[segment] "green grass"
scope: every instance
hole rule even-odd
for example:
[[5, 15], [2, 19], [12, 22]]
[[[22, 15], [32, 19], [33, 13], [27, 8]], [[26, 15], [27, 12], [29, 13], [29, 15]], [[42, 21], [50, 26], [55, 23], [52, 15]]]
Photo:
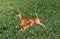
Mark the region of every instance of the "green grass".
[[[60, 0], [0, 0], [0, 39], [60, 39]], [[38, 25], [35, 24], [34, 27], [31, 27], [24, 31], [25, 32], [20, 31], [22, 32], [18, 32], [19, 30], [20, 28], [21, 30], [21, 26], [19, 29], [16, 29], [15, 26], [20, 22], [18, 18], [17, 16], [16, 18], [16, 14], [20, 11], [22, 12], [22, 16], [25, 18], [32, 18], [36, 17], [35, 14], [35, 12], [38, 14], [39, 18], [41, 21], [41, 22], [45, 24], [46, 26], [44, 29]], [[13, 9], [9, 8], [9, 6], [14, 8]]]

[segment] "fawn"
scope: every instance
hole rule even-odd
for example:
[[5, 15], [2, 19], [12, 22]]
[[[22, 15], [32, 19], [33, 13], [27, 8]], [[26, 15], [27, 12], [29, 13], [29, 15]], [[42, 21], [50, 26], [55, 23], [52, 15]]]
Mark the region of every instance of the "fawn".
[[17, 16], [18, 16], [21, 22], [15, 27], [18, 28], [20, 24], [22, 27], [21, 31], [22, 29], [23, 31], [31, 26], [35, 25], [33, 24], [38, 24], [42, 26], [44, 29], [45, 25], [42, 23], [41, 23], [36, 13], [35, 13], [37, 17], [35, 18], [23, 18], [21, 14], [21, 12], [16, 15]]

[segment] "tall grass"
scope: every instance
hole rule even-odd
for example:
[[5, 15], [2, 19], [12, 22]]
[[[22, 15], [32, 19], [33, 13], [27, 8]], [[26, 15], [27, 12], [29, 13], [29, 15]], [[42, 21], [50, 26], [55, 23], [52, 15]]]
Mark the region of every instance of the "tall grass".
[[[60, 39], [60, 0], [0, 0], [0, 39]], [[23, 32], [21, 30], [19, 33], [19, 30], [23, 27], [19, 27], [17, 30], [15, 27], [20, 21], [18, 18], [17, 16], [16, 18], [16, 14], [21, 11], [22, 12], [22, 16], [25, 18], [32, 18], [37, 17], [35, 15], [35, 11], [38, 15], [38, 16], [42, 23], [44, 23], [46, 26], [44, 29], [38, 25], [34, 24], [36, 25], [32, 25], [35, 27], [31, 27], [27, 29]]]

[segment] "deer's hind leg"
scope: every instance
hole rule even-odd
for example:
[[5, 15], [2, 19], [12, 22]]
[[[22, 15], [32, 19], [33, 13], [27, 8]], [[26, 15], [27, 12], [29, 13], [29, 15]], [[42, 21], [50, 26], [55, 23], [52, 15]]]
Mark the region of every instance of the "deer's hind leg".
[[45, 25], [38, 20], [37, 19], [36, 24], [41, 25], [44, 29]]

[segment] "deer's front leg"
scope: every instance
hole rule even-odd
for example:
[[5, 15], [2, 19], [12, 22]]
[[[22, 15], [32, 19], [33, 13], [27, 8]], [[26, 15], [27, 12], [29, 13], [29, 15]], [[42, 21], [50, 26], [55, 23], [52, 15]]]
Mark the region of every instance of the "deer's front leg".
[[18, 28], [20, 24], [20, 22], [17, 26], [16, 24], [16, 28]]

